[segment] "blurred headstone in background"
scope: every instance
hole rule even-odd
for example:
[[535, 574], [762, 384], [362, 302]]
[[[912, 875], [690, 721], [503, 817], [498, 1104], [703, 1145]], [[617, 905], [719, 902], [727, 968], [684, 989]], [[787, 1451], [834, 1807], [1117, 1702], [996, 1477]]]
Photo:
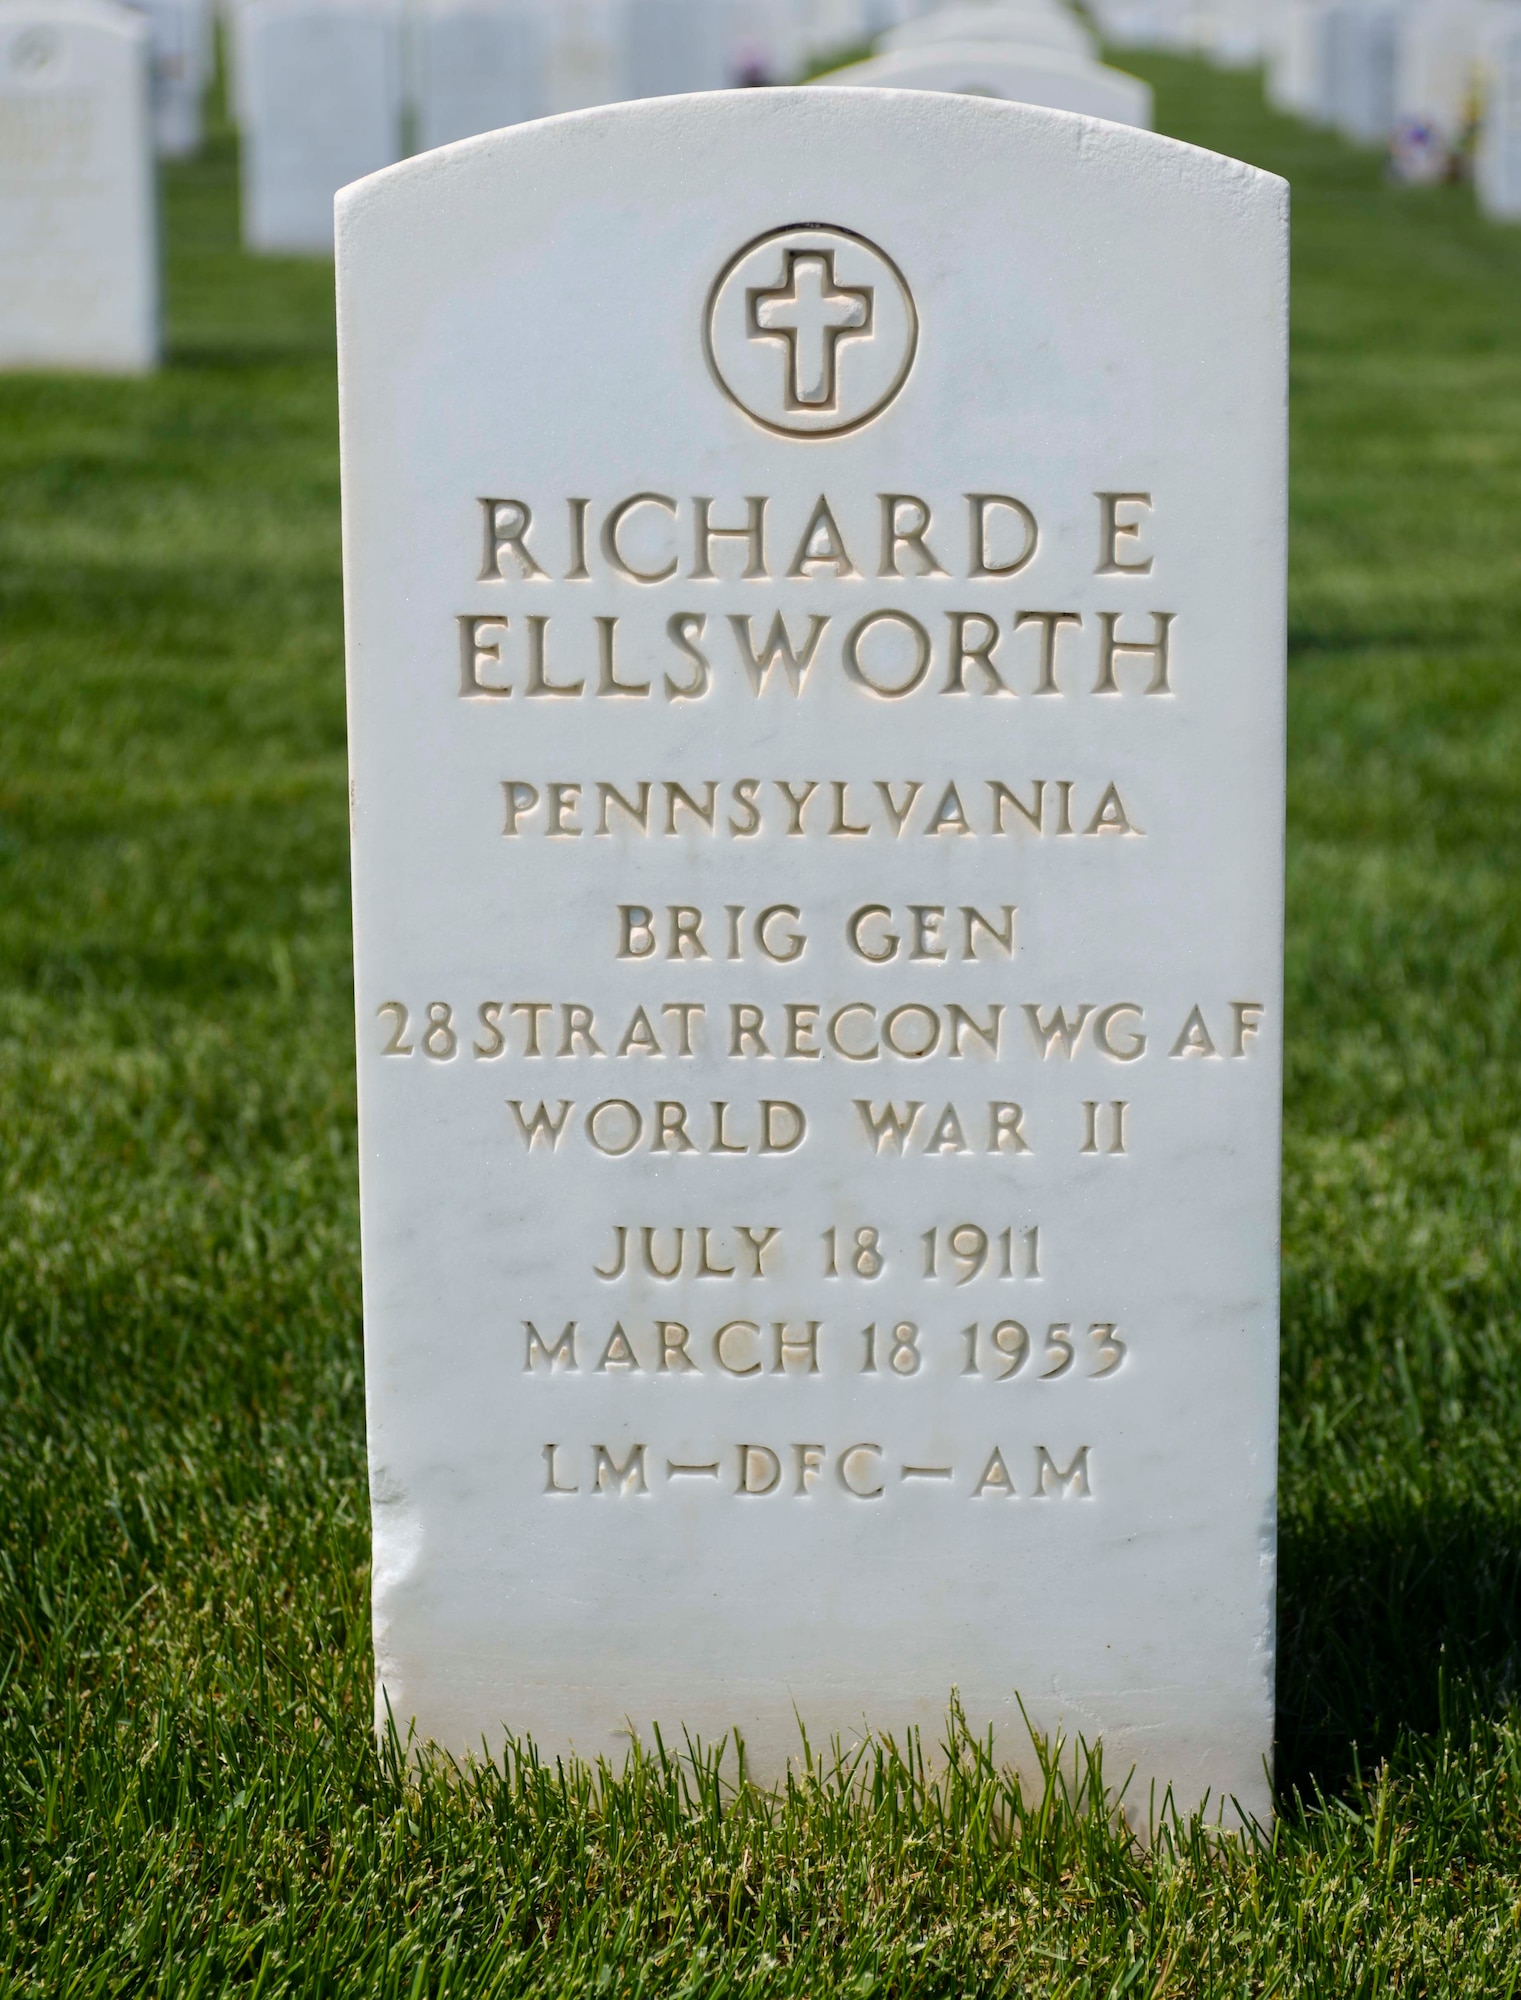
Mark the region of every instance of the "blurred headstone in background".
[[1094, 0], [1090, 10], [1106, 42], [1118, 47], [1145, 47], [1155, 45], [1158, 39], [1156, 0]]
[[132, 373], [151, 371], [158, 359], [158, 271], [149, 94], [149, 33], [133, 11], [94, 0], [0, 0], [0, 366]]
[[[1225, 63], [1248, 60], [1255, 48], [1264, 62], [1267, 97], [1278, 111], [1333, 128], [1352, 143], [1386, 150], [1391, 177], [1411, 185], [1464, 178], [1471, 169], [1480, 207], [1495, 219], [1521, 219], [1521, 0], [1091, 0], [1091, 10], [1107, 40], [1116, 45], [1191, 49]], [[953, 12], [949, 8], [890, 39], [914, 38]]]
[[546, 111], [558, 113], [615, 101], [619, 94], [619, 32], [617, 0], [546, 0], [543, 16], [546, 35]]
[[725, 88], [728, 84], [725, 0], [623, 0], [620, 50], [621, 96], [634, 99]]
[[818, 80], [821, 84], [940, 91], [997, 98], [1102, 118], [1149, 130], [1152, 112], [1151, 90], [1144, 82], [1097, 63], [1076, 61], [1051, 51], [1033, 50], [1006, 42], [950, 42], [900, 50], [829, 73]]
[[787, 0], [729, 0], [725, 24], [727, 80], [731, 86], [745, 87], [791, 82], [802, 66], [804, 42], [799, 11]]
[[1317, 0], [1283, 0], [1269, 30], [1267, 85], [1268, 100], [1280, 111], [1314, 121], [1324, 114], [1324, 82], [1326, 67], [1324, 56], [1325, 26], [1323, 12]]
[[419, 152], [540, 116], [546, 108], [544, 23], [538, 10], [523, 0], [422, 0], [413, 22], [415, 143]]
[[266, 252], [331, 253], [333, 241], [333, 197], [337, 189], [402, 158], [400, 24], [396, 10], [375, 0], [244, 0], [234, 19], [242, 119], [242, 232], [246, 246]]
[[[1412, 10], [1402, 25], [1395, 82], [1395, 162], [1404, 179], [1429, 179], [1452, 169], [1466, 151], [1478, 116], [1478, 48], [1482, 7], [1473, 0], [1432, 0]], [[1414, 160], [1416, 133], [1425, 134], [1426, 169], [1411, 170], [1400, 159]]]
[[1263, 0], [1216, 0], [1205, 15], [1205, 32], [1200, 46], [1218, 62], [1227, 67], [1249, 66], [1262, 58], [1264, 43]]
[[1019, 4], [1004, 4], [1004, 0], [963, 0], [963, 4], [948, 6], [915, 19], [881, 36], [876, 52], [886, 54], [943, 41], [968, 41], [1005, 40], [1028, 46], [1054, 49], [1078, 57], [1096, 57], [1094, 38], [1068, 9], [1055, 4], [1039, 4], [1039, 0], [1019, 0]]
[[165, 157], [178, 158], [195, 154], [202, 141], [202, 102], [214, 69], [213, 27], [208, 0], [128, 0], [128, 4], [143, 15], [149, 27], [152, 119], [156, 150]]
[[806, 65], [838, 57], [858, 50], [872, 34], [880, 32], [886, 24], [870, 22], [864, 0], [815, 0], [807, 11], [801, 42], [801, 54]]
[[1091, 10], [1106, 39], [1119, 46], [1137, 46], [1180, 49], [1188, 45], [1189, 0], [1097, 0]]
[[1521, 7], [1512, 0], [1494, 0], [1484, 10], [1480, 28], [1479, 64], [1483, 110], [1475, 163], [1475, 183], [1480, 203], [1488, 214], [1502, 219], [1521, 219]]
[[[1143, 84], [1100, 65], [1095, 27], [1108, 44], [1202, 54], [1227, 67], [1263, 62], [1268, 99], [1281, 111], [1334, 128], [1353, 143], [1386, 149], [1392, 176], [1410, 184], [1462, 177], [1474, 162], [1480, 203], [1496, 216], [1518, 212], [1508, 193], [1513, 50], [1521, 36], [1521, 0], [1091, 0], [1085, 14], [1061, 0], [958, 0], [926, 9], [919, 0], [129, 0], [154, 22], [156, 112], [160, 151], [183, 154], [198, 142], [201, 97], [209, 76], [208, 6], [220, 4], [234, 20], [233, 105], [245, 137], [245, 239], [256, 248], [328, 248], [327, 202], [337, 186], [396, 158], [540, 116], [629, 99], [799, 81], [820, 68], [828, 82], [994, 95], [1147, 127], [1151, 102]], [[254, 17], [280, 27], [266, 57], [286, 80], [250, 106], [244, 21]], [[346, 37], [369, 52], [354, 61], [294, 53], [307, 37], [330, 45]], [[844, 70], [827, 68], [866, 43], [874, 53]]]
[[1399, 35], [1402, 15], [1413, 11], [1400, 0], [1335, 0], [1325, 8], [1324, 46], [1327, 74], [1323, 100], [1333, 126], [1353, 143], [1380, 145], [1388, 141], [1394, 129]]

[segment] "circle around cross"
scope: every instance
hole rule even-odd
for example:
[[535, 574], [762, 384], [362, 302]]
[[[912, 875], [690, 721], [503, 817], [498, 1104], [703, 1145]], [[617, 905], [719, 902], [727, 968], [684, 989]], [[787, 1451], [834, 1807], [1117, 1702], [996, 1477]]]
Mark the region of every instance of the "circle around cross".
[[704, 318], [704, 350], [713, 376], [728, 399], [753, 421], [778, 435], [821, 438], [844, 435], [875, 419], [892, 403], [908, 378], [918, 344], [918, 319], [912, 295], [897, 264], [868, 238], [831, 224], [799, 223], [772, 230], [742, 246], [722, 268], [709, 293]]

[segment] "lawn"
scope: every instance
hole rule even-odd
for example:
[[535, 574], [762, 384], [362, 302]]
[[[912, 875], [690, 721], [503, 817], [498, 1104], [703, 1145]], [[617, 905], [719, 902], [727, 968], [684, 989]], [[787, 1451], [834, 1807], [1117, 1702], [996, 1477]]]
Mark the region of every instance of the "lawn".
[[1181, 1825], [1141, 1852], [1059, 1781], [1021, 1797], [963, 1740], [947, 1777], [884, 1751], [850, 1789], [826, 1765], [771, 1802], [675, 1759], [611, 1774], [545, 1772], [526, 1754], [461, 1786], [405, 1781], [371, 1739], [331, 271], [238, 253], [230, 141], [168, 177], [169, 366], [151, 383], [0, 379], [0, 1709], [0, 1989], [7, 1994], [724, 1995], [1514, 1995], [1521, 1985], [1521, 233], [1478, 221], [1466, 192], [1393, 190], [1375, 160], [1264, 112], [1255, 80], [1147, 57], [1162, 129], [1288, 174], [1295, 188], [1294, 431], [1279, 1817], [1263, 1842], [1225, 1844]]

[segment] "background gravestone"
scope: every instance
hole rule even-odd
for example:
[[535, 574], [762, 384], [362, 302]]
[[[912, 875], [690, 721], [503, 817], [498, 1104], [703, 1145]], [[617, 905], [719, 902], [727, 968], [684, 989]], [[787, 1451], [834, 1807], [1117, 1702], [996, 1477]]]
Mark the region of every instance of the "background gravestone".
[[332, 203], [337, 189], [398, 159], [401, 151], [399, 16], [392, 7], [372, 0], [244, 0], [233, 18], [240, 78], [242, 228], [245, 244], [258, 251], [323, 253], [332, 249]]
[[544, 35], [537, 9], [509, 0], [431, 0], [419, 9], [415, 25], [417, 64], [417, 148], [424, 150], [542, 115], [545, 109]]
[[988, 96], [1149, 128], [1152, 121], [1151, 91], [1144, 82], [1095, 62], [1073, 61], [1050, 51], [1028, 49], [1006, 43], [947, 42], [906, 48], [828, 73], [820, 82], [835, 86], [916, 89]]
[[1400, 0], [1336, 0], [1324, 9], [1324, 31], [1327, 63], [1326, 100], [1331, 121], [1346, 138], [1356, 143], [1377, 145], [1386, 142], [1395, 122], [1399, 21], [1405, 9]]
[[621, 12], [622, 53], [621, 68], [623, 98], [638, 98], [724, 88], [730, 81], [726, 64], [726, 34], [727, 0], [625, 0]]
[[55, 0], [55, 5], [0, 4], [0, 366], [138, 372], [154, 367], [158, 350], [158, 272], [148, 87], [148, 35], [140, 19], [126, 10], [85, 0]]
[[793, 80], [804, 52], [805, 39], [799, 14], [789, 0], [728, 0], [725, 12], [726, 56], [729, 82], [736, 85], [775, 84]]
[[1485, 13], [1481, 29], [1480, 64], [1483, 87], [1484, 113], [1475, 160], [1475, 183], [1479, 202], [1487, 214], [1501, 219], [1521, 219], [1521, 6], [1496, 4]]
[[202, 98], [212, 73], [212, 25], [207, 0], [129, 0], [149, 23], [150, 35], [153, 123], [156, 148], [163, 157], [188, 157], [199, 148], [202, 137]]
[[618, 0], [557, 0], [545, 8], [547, 109], [557, 113], [604, 104], [616, 98], [619, 92], [619, 44]]
[[841, 53], [856, 49], [887, 23], [870, 18], [871, 10], [860, 0], [815, 0], [802, 24], [798, 53], [805, 62], [837, 59]]
[[1097, 57], [1092, 36], [1071, 13], [1062, 7], [1018, 6], [974, 4], [974, 0], [963, 0], [963, 4], [948, 6], [912, 20], [880, 37], [878, 52], [891, 53], [938, 42], [998, 39], [1033, 47], [1050, 48], [1080, 59]]
[[1277, 21], [1267, 80], [1269, 100], [1280, 110], [1315, 122], [1329, 116], [1328, 14], [1320, 0], [1284, 0]]
[[524, 1731], [547, 1753], [616, 1754], [627, 1729], [743, 1733], [754, 1771], [774, 1778], [809, 1735], [939, 1727], [953, 1688], [1007, 1757], [1029, 1755], [1022, 1722], [1105, 1740], [1110, 1775], [1264, 1812], [1272, 1714], [1284, 648], [1285, 187], [1269, 174], [1135, 130], [974, 98], [807, 88], [665, 100], [493, 135], [346, 191], [339, 202], [340, 351], [377, 1715], [463, 1754]]
[[1262, 57], [1264, 42], [1264, 21], [1268, 0], [1218, 0], [1208, 13], [1205, 45], [1216, 61], [1228, 67], [1245, 67], [1257, 63]]
[[1395, 83], [1395, 112], [1403, 121], [1430, 129], [1449, 160], [1460, 147], [1477, 106], [1478, 39], [1484, 10], [1473, 0], [1432, 0], [1412, 12], [1402, 29]]

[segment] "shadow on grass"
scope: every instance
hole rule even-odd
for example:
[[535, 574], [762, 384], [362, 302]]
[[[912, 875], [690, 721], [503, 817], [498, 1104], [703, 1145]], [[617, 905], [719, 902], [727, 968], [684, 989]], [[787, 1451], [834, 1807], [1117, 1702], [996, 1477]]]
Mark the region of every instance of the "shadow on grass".
[[164, 361], [168, 368], [223, 373], [256, 372], [286, 364], [320, 362], [333, 366], [337, 342], [333, 334], [317, 339], [297, 333], [287, 336], [274, 335], [256, 342], [230, 335], [220, 340], [214, 333], [173, 339], [166, 346]]
[[1460, 1729], [1511, 1704], [1521, 1675], [1521, 1505], [1507, 1513], [1473, 1500], [1412, 1495], [1388, 1500], [1373, 1520], [1287, 1519], [1281, 1528], [1277, 1781], [1281, 1792], [1337, 1792], [1393, 1749], [1402, 1731], [1423, 1735]]

